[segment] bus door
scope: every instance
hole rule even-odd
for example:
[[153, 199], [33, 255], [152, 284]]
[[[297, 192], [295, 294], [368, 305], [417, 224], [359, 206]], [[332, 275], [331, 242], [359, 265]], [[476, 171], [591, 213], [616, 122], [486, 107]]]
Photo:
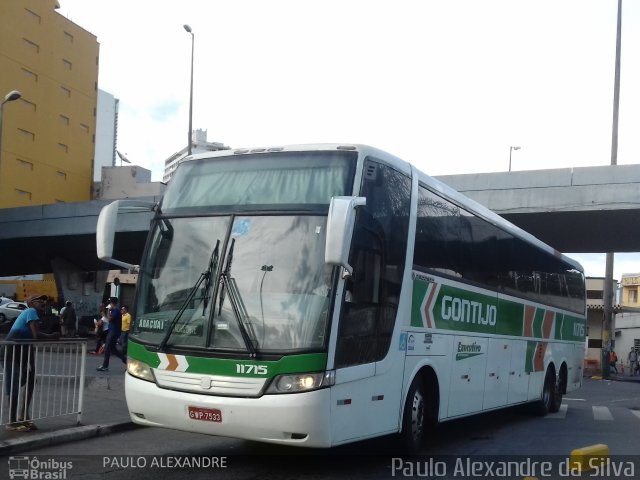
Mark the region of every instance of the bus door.
[[336, 371], [335, 385], [332, 389], [331, 417], [334, 441], [338, 442], [398, 430], [399, 406], [401, 400], [403, 357], [397, 349], [389, 349], [395, 326], [406, 255], [411, 179], [385, 165], [370, 160], [366, 162], [361, 195], [366, 197], [368, 203], [358, 209], [353, 235], [349, 263], [353, 268], [352, 276], [344, 280], [344, 284], [335, 353], [334, 367]]

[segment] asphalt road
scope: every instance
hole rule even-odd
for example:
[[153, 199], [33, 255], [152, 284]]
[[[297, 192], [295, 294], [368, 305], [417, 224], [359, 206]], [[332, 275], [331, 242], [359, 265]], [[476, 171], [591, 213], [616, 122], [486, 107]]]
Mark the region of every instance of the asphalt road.
[[[612, 457], [620, 458], [621, 466], [629, 460], [638, 462], [640, 421], [640, 383], [586, 380], [583, 388], [565, 397], [560, 413], [537, 418], [526, 407], [517, 407], [440, 424], [433, 432], [421, 455], [413, 459], [400, 459], [393, 438], [387, 437], [326, 450], [310, 450], [269, 445], [232, 439], [153, 428], [143, 428], [71, 444], [62, 445], [24, 453], [31, 458], [71, 462], [73, 467], [67, 471], [67, 478], [147, 479], [166, 478], [212, 479], [383, 478], [391, 478], [408, 474], [428, 478], [470, 478], [455, 474], [454, 465], [465, 457], [477, 461], [525, 458], [558, 463], [567, 458], [572, 450], [594, 444], [607, 444]], [[617, 472], [607, 478], [624, 478], [624, 472]], [[194, 467], [189, 461], [201, 463]], [[637, 457], [618, 457], [631, 454]]]

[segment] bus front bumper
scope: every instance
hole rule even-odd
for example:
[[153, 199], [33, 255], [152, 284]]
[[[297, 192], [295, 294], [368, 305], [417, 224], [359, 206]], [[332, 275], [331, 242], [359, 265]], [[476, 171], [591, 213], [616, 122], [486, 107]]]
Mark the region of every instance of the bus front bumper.
[[[154, 383], [125, 374], [125, 390], [128, 409], [133, 422], [140, 425], [167, 428], [199, 433], [291, 445], [310, 447], [331, 447], [330, 390], [327, 388], [304, 393], [265, 395], [258, 398], [225, 397], [191, 393], [160, 388]], [[201, 410], [206, 408], [210, 412], [219, 410], [219, 414], [209, 415], [207, 419], [196, 420], [190, 416], [190, 407]]]

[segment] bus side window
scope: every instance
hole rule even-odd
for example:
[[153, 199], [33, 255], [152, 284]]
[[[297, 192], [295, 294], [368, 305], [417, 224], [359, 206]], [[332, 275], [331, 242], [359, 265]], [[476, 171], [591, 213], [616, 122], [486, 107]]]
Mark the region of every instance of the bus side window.
[[337, 367], [362, 364], [381, 360], [387, 355], [396, 320], [396, 316], [402, 283], [406, 253], [409, 218], [411, 182], [410, 178], [388, 166], [368, 159], [365, 163], [365, 173], [360, 194], [367, 198], [367, 204], [358, 210], [350, 260], [354, 270], [353, 277], [347, 281], [338, 334], [335, 363]]

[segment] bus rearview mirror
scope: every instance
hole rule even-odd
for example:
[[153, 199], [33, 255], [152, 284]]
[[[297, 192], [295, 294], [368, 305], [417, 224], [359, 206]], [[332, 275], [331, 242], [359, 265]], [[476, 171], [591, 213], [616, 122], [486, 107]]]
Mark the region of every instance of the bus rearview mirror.
[[131, 200], [117, 200], [103, 207], [99, 215], [96, 230], [96, 246], [98, 258], [106, 262], [131, 270], [137, 270], [139, 266], [120, 261], [112, 258], [118, 215], [119, 211], [150, 211], [154, 208], [156, 204], [151, 202]]
[[351, 239], [355, 222], [356, 211], [356, 207], [366, 205], [366, 197], [356, 197], [340, 196], [338, 197], [332, 197], [329, 209], [327, 224], [327, 230], [325, 252], [325, 264], [342, 266], [350, 276], [354, 269], [349, 265], [348, 260]]

